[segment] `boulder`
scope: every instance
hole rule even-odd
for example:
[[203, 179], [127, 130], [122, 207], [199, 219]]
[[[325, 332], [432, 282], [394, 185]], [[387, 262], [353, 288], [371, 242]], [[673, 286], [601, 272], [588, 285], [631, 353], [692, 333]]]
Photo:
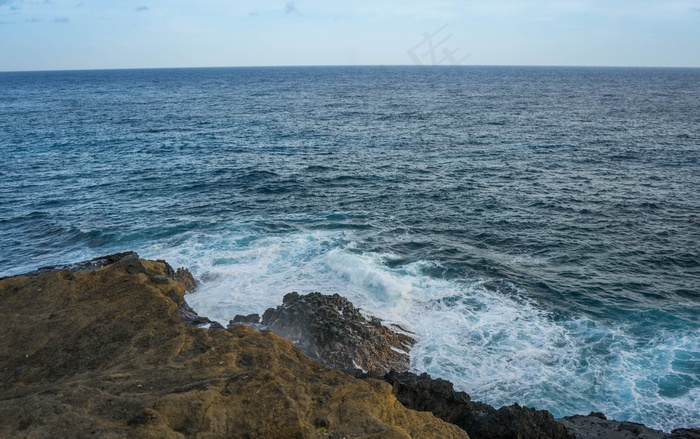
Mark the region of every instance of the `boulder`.
[[382, 321], [374, 317], [366, 318], [346, 299], [337, 294], [325, 295], [318, 293], [303, 295], [293, 292], [284, 296], [282, 305], [265, 311], [262, 318], [262, 324], [278, 335], [290, 340], [308, 356], [330, 367], [341, 370], [358, 369], [383, 374], [391, 370], [404, 371], [408, 369], [410, 363], [409, 352], [416, 340], [396, 327], [388, 327], [383, 325]]

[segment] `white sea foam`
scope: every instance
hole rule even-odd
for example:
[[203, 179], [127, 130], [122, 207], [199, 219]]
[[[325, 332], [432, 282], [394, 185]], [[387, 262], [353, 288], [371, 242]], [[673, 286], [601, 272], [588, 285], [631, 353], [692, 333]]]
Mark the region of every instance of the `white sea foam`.
[[517, 294], [488, 289], [483, 281], [466, 279], [449, 281], [422, 275], [433, 263], [419, 262], [392, 269], [383, 263], [396, 255], [357, 252], [351, 243], [351, 236], [337, 233], [305, 233], [258, 236], [242, 233], [237, 235], [194, 237], [164, 253], [165, 248], [150, 250], [174, 264], [188, 266], [204, 281], [200, 290], [186, 298], [196, 311], [225, 325], [236, 314], [262, 313], [266, 308], [280, 305], [283, 295], [291, 291], [337, 293], [345, 296], [364, 311], [417, 333], [418, 341], [411, 352], [413, 370], [451, 380], [459, 390], [466, 390], [474, 398], [497, 406], [517, 403], [550, 410], [557, 416], [602, 411], [612, 418], [635, 421], [666, 430], [678, 427], [698, 426], [700, 409], [700, 333], [684, 334], [664, 333], [651, 340], [639, 341], [629, 328], [604, 326], [581, 316], [557, 316], [531, 301], [524, 290]]

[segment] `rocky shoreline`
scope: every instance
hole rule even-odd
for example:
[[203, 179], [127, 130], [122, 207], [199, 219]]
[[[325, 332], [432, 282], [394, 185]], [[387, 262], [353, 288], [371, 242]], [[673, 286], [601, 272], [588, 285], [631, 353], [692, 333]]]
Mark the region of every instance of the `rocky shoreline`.
[[407, 331], [364, 315], [341, 295], [287, 293], [280, 307], [268, 309], [261, 315], [237, 316], [225, 327], [197, 314], [185, 302], [185, 293], [195, 291], [197, 283], [187, 269], [174, 270], [167, 262], [142, 260], [134, 253], [122, 253], [75, 264], [41, 268], [28, 274], [0, 279], [0, 347], [3, 355], [0, 359], [0, 437], [17, 438], [71, 437], [214, 438], [462, 438], [647, 438], [700, 439], [700, 429], [680, 429], [668, 434], [636, 424], [608, 420], [600, 413], [556, 419], [549, 412], [514, 405], [496, 409], [455, 390], [450, 382], [408, 372], [409, 352], [416, 340]]

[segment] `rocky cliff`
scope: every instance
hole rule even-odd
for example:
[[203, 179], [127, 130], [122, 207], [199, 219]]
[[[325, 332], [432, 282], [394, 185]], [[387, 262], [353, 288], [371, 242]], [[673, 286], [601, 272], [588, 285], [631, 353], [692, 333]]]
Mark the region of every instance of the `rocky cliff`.
[[270, 332], [258, 332], [245, 326], [217, 330], [203, 329], [192, 323], [205, 322], [184, 307], [183, 298], [191, 280], [184, 271], [176, 272], [163, 262], [141, 260], [134, 254], [122, 254], [77, 265], [48, 268], [29, 275], [0, 279], [0, 438], [82, 438], [86, 437], [183, 438], [467, 438], [467, 433], [428, 414], [407, 409], [392, 395], [392, 386], [379, 380], [360, 380], [312, 361], [289, 342]]

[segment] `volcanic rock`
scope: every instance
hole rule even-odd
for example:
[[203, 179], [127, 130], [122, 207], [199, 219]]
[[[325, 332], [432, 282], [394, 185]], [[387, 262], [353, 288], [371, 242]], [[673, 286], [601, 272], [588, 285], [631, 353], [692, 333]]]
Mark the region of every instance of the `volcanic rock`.
[[563, 425], [559, 424], [549, 412], [520, 406], [516, 404], [498, 409], [480, 402], [473, 402], [467, 393], [455, 391], [451, 382], [440, 379], [434, 379], [426, 374], [402, 373], [390, 372], [383, 379], [392, 385], [394, 394], [401, 403], [411, 409], [430, 412], [444, 421], [457, 425], [469, 433], [472, 439], [569, 439], [570, 437]]
[[403, 332], [397, 327], [391, 328], [384, 326], [380, 320], [374, 317], [366, 318], [346, 299], [337, 294], [329, 295], [314, 293], [302, 296], [294, 291], [284, 296], [282, 305], [265, 311], [262, 318], [262, 324], [277, 334], [292, 341], [296, 345], [309, 357], [333, 368], [341, 370], [358, 369], [383, 374], [391, 370], [404, 371], [408, 369], [410, 361], [408, 352], [415, 343], [414, 339]]
[[579, 439], [597, 438], [602, 439], [700, 439], [700, 429], [680, 429], [674, 430], [670, 433], [666, 433], [662, 431], [651, 429], [642, 424], [609, 420], [601, 413], [594, 412], [586, 416], [578, 415], [563, 418], [559, 420], [568, 430], [574, 438]]

